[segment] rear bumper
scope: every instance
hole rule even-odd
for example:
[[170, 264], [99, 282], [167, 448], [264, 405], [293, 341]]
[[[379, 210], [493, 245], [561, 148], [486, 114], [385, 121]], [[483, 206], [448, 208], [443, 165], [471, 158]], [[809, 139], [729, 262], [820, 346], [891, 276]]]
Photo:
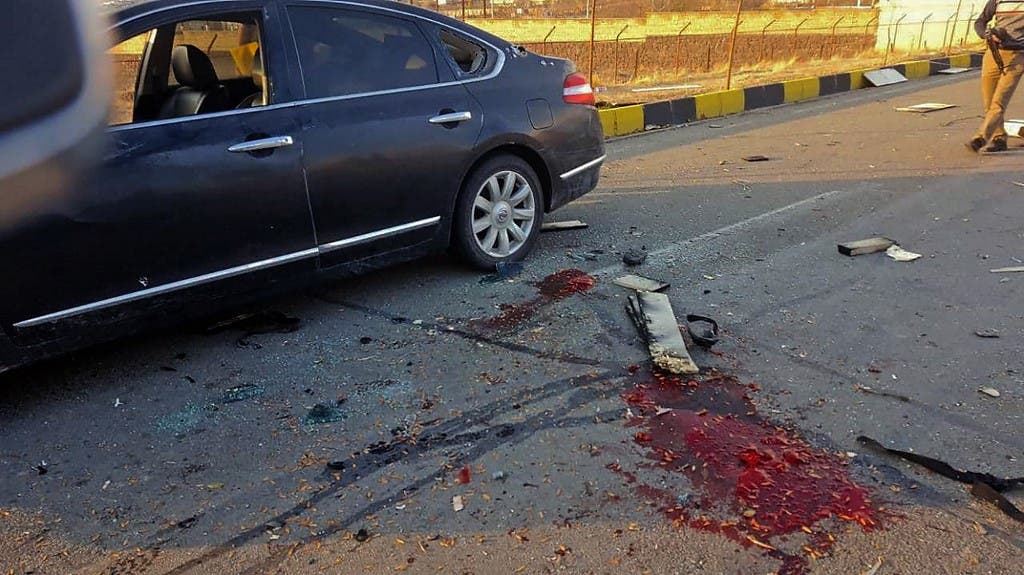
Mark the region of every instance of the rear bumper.
[[553, 191], [550, 206], [551, 211], [559, 208], [595, 189], [599, 181], [601, 168], [606, 158], [602, 148], [598, 156], [588, 161], [570, 169], [559, 175], [552, 177]]

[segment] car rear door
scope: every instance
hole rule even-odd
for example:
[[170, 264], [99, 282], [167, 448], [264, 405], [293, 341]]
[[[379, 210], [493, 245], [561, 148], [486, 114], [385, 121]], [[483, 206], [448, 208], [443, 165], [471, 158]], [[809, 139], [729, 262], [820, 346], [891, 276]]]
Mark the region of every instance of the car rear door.
[[[206, 297], [221, 297], [216, 287], [232, 277], [242, 290], [261, 286], [257, 274], [295, 265], [295, 271], [315, 270], [316, 245], [301, 166], [301, 133], [295, 109], [289, 106], [283, 52], [275, 9], [257, 2], [205, 2], [192, 7], [137, 15], [117, 30], [121, 39], [136, 37], [143, 47], [139, 87], [163, 74], [165, 84], [170, 54], [166, 32], [185, 20], [219, 22], [218, 29], [194, 28], [209, 37], [210, 59], [231, 61], [229, 56], [218, 55], [218, 43], [234, 37], [251, 21], [260, 31], [259, 47], [268, 77], [269, 105], [161, 118], [127, 116], [127, 123], [108, 128], [109, 147], [106, 160], [87, 184], [64, 196], [38, 197], [29, 190], [5, 190], [0, 196], [0, 243], [3, 249], [0, 268], [0, 322], [14, 337], [31, 340], [50, 329], [119, 320], [162, 306], [172, 296], [186, 299], [202, 286]], [[123, 99], [137, 108], [141, 99], [129, 93]]]
[[300, 109], [303, 124], [304, 160], [322, 265], [329, 266], [425, 242], [442, 240], [450, 217], [450, 207], [469, 163], [482, 125], [482, 108], [444, 63], [435, 42], [428, 40], [420, 19], [395, 10], [296, 2], [286, 7], [296, 47], [296, 64], [302, 72], [295, 88], [306, 95]]

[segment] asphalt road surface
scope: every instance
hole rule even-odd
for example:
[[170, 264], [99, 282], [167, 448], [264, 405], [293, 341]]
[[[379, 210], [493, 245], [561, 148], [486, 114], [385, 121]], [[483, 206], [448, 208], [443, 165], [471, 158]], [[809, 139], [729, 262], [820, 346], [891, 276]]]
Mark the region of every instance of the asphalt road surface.
[[[355, 573], [1019, 573], [1024, 551], [1022, 524], [970, 494], [967, 486], [857, 443], [860, 435], [966, 469], [1004, 476], [1024, 476], [1024, 359], [1024, 274], [989, 273], [1024, 260], [1024, 148], [982, 158], [962, 147], [981, 118], [976, 72], [841, 95], [614, 141], [600, 188], [552, 217], [587, 221], [588, 229], [546, 234], [519, 276], [493, 283], [444, 256], [266, 302], [261, 317], [211, 333], [190, 328], [123, 341], [3, 376], [0, 380], [0, 573], [164, 574]], [[721, 325], [721, 342], [710, 352], [693, 349], [703, 373], [692, 378], [656, 378], [624, 306], [628, 292], [610, 281], [625, 272], [620, 255], [631, 247], [648, 251], [647, 261], [627, 271], [666, 281], [675, 312], [708, 315]], [[924, 257], [904, 264], [882, 254], [842, 257], [836, 243], [881, 235]], [[956, 108], [924, 114], [899, 113], [893, 108], [923, 102], [956, 103]], [[298, 329], [276, 320], [299, 317]]]

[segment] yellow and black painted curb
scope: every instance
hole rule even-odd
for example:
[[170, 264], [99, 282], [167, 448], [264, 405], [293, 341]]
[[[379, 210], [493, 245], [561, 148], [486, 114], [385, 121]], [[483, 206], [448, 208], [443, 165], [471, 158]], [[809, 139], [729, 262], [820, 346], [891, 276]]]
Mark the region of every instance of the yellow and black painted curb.
[[[795, 102], [848, 91], [870, 87], [869, 83], [864, 79], [864, 73], [876, 70], [872, 68], [831, 75], [793, 80], [766, 85], [721, 91], [666, 101], [604, 109], [600, 110], [600, 116], [606, 137], [622, 136], [644, 131], [653, 127], [667, 127], [785, 103]], [[929, 60], [912, 61], [887, 67], [897, 70], [909, 79], [926, 77], [952, 67], [977, 67], [981, 65], [982, 53], [970, 53]]]

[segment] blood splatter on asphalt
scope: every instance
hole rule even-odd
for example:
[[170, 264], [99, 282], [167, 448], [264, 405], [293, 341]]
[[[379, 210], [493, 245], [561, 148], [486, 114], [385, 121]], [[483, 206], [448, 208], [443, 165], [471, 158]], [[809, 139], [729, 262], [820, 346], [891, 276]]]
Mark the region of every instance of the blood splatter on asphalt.
[[[772, 424], [758, 416], [748, 393], [757, 387], [741, 385], [735, 378], [717, 373], [691, 380], [666, 375], [637, 373], [634, 387], [622, 396], [632, 410], [640, 412], [629, 424], [638, 428], [632, 439], [644, 449], [650, 467], [685, 475], [698, 493], [675, 493], [648, 485], [635, 485], [637, 475], [615, 469], [644, 497], [676, 524], [719, 533], [745, 545], [761, 547], [783, 562], [779, 575], [794, 575], [806, 572], [809, 558], [827, 553], [836, 538], [815, 524], [831, 517], [858, 524], [866, 531], [877, 526], [878, 516], [866, 490], [849, 479], [846, 461], [838, 455], [816, 449], [792, 432]], [[783, 552], [773, 544], [774, 538], [800, 532], [809, 534], [800, 554]]]
[[493, 330], [505, 330], [517, 327], [532, 317], [544, 306], [564, 299], [572, 295], [590, 290], [595, 284], [594, 278], [579, 269], [565, 269], [550, 275], [536, 285], [538, 292], [538, 296], [523, 303], [500, 305], [502, 313], [495, 317], [476, 323], [482, 327]]

